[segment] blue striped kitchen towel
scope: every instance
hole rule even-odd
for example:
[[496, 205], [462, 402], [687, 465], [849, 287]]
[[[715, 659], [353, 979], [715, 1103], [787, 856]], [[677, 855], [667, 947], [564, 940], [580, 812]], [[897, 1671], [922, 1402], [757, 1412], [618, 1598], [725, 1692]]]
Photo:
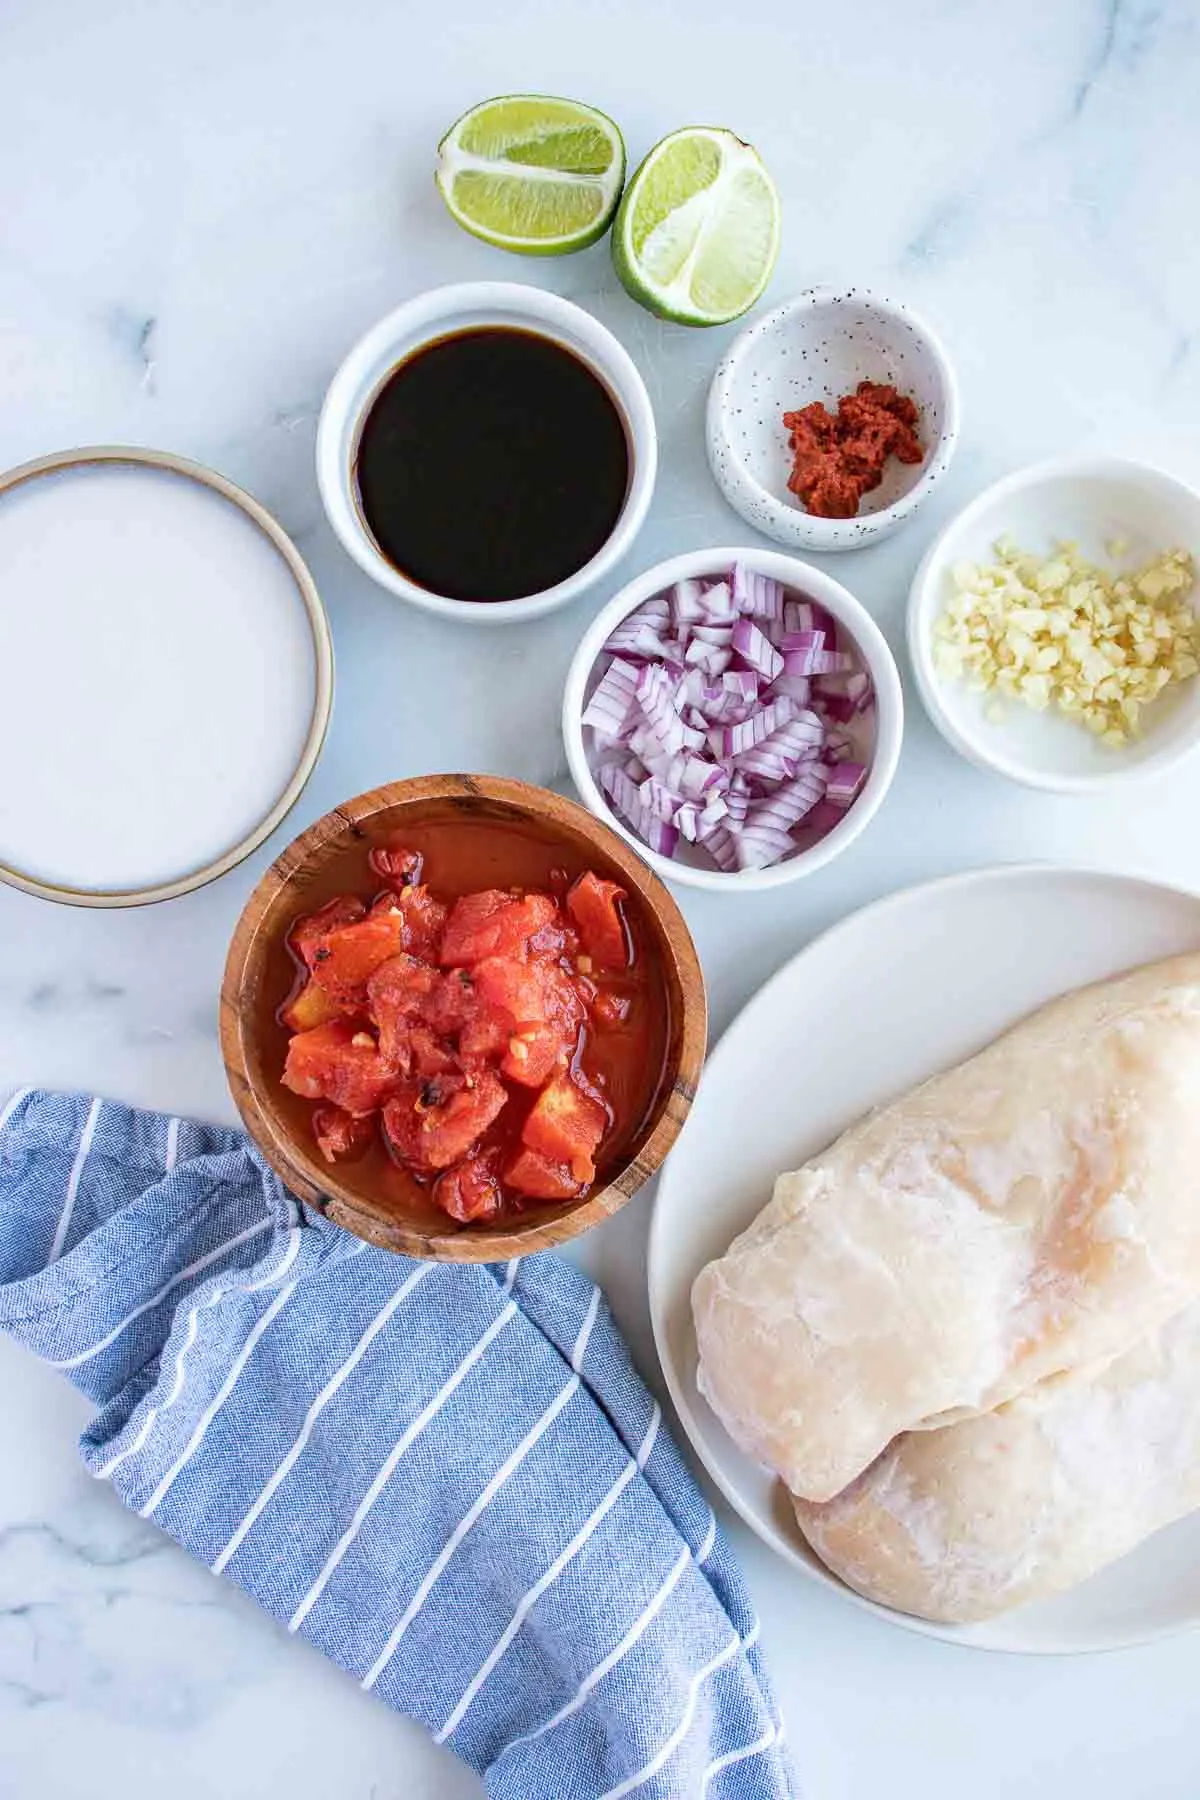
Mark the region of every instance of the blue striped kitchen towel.
[[75, 1095], [23, 1092], [0, 1111], [0, 1327], [65, 1373], [100, 1409], [81, 1443], [85, 1465], [172, 1537], [472, 1765], [497, 1800], [778, 1799], [796, 1793], [744, 1583], [713, 1514], [677, 1453], [596, 1289], [568, 1262], [547, 1254], [506, 1265], [452, 1266], [416, 1262], [368, 1247], [295, 1203], [240, 1134]]

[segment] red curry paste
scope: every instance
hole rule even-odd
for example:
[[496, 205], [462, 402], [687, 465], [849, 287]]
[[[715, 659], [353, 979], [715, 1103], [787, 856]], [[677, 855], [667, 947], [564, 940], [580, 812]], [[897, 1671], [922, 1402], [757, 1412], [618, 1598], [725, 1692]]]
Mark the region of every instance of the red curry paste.
[[812, 515], [830, 518], [854, 518], [863, 495], [878, 486], [889, 454], [908, 464], [921, 463], [924, 453], [916, 431], [920, 413], [914, 401], [891, 386], [863, 380], [852, 394], [841, 396], [835, 416], [819, 401], [785, 414], [782, 421], [789, 431], [794, 464], [788, 486]]

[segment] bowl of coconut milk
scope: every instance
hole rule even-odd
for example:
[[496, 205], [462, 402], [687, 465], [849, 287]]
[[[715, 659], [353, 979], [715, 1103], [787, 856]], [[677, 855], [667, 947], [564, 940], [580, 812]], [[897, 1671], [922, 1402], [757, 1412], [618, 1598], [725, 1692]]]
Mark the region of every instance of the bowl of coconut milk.
[[288, 535], [258, 502], [218, 473], [170, 453], [101, 446], [44, 457], [0, 476], [0, 879], [41, 897], [84, 906], [128, 906], [175, 897], [218, 877], [267, 839], [299, 797], [319, 756], [332, 707], [333, 663], [329, 626], [313, 580]]

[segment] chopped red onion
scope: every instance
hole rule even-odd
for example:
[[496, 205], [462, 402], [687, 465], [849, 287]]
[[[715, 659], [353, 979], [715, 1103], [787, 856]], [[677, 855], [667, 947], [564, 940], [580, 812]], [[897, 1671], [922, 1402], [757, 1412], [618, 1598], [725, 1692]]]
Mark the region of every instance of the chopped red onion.
[[812, 696], [812, 684], [807, 677], [788, 674], [785, 668], [785, 673], [777, 678], [771, 685], [768, 691], [770, 699], [784, 694], [802, 706], [807, 706]]
[[690, 666], [679, 680], [675, 690], [674, 701], [677, 710], [682, 714], [690, 706], [695, 706], [700, 703], [706, 683], [703, 670]]
[[825, 797], [828, 802], [840, 810], [848, 808], [856, 798], [866, 777], [867, 770], [864, 764], [846, 760], [834, 766], [830, 771]]
[[695, 802], [685, 801], [677, 805], [673, 821], [681, 836], [687, 841], [693, 843], [697, 841], [700, 827], [701, 809]]
[[631, 620], [626, 622], [611, 635], [605, 647], [611, 651], [655, 660], [663, 654], [663, 642], [661, 636], [648, 624]]
[[825, 727], [816, 713], [810, 710], [802, 710], [775, 729], [768, 739], [766, 747], [782, 751], [800, 758], [819, 752], [826, 739]]
[[648, 729], [658, 741], [660, 755], [673, 756], [685, 747], [699, 749], [704, 741], [703, 733], [685, 725], [675, 710], [674, 700], [675, 688], [671, 677], [661, 665], [647, 665], [639, 674], [636, 691], [637, 699]]
[[764, 741], [792, 718], [795, 710], [793, 703], [784, 696], [764, 706], [757, 707], [745, 721], [723, 728], [723, 755], [734, 757]]
[[656, 818], [645, 809], [635, 785], [623, 770], [610, 765], [600, 771], [600, 784], [618, 811], [623, 815], [634, 831], [656, 853], [668, 857], [673, 855], [678, 841], [678, 834], [674, 827]]
[[786, 600], [784, 611], [785, 628], [789, 631], [822, 631], [829, 649], [837, 647], [836, 624], [832, 617], [824, 608], [808, 600]]
[[709, 625], [734, 625], [739, 615], [738, 611], [732, 600], [729, 582], [722, 581], [710, 585], [703, 597], [704, 614]]
[[728, 671], [722, 676], [720, 686], [715, 693], [709, 692], [702, 703], [702, 710], [712, 724], [733, 724], [747, 718], [758, 703], [759, 680], [748, 671]]
[[815, 703], [821, 707], [823, 713], [828, 719], [840, 724], [848, 723], [855, 715], [855, 704], [846, 695], [820, 695], [815, 697]]
[[725, 672], [722, 677], [722, 690], [740, 703], [751, 704], [758, 700], [759, 682], [751, 671], [738, 670]]
[[[743, 618], [732, 628], [732, 650], [753, 670], [770, 682], [785, 670], [784, 658], [771, 644], [760, 629], [753, 621]], [[803, 674], [808, 671], [792, 671]]]
[[755, 778], [760, 785], [771, 787], [788, 780], [796, 774], [799, 765], [797, 759], [781, 749], [772, 746], [770, 741], [739, 754], [736, 760], [737, 767], [745, 774]]
[[743, 617], [765, 620], [784, 620], [784, 590], [779, 582], [739, 562], [734, 565], [731, 578], [731, 590], [733, 606]]
[[654, 658], [661, 654], [663, 640], [670, 628], [670, 606], [665, 596], [659, 596], [642, 604], [626, 617], [610, 635], [606, 645], [608, 650], [632, 652]]
[[845, 815], [845, 810], [822, 798], [802, 820], [801, 827], [804, 832], [814, 834], [818, 838], [825, 836], [840, 824]]
[[614, 658], [591, 697], [582, 719], [583, 724], [610, 739], [616, 739], [627, 729], [631, 714], [636, 704], [636, 692], [639, 671], [635, 666], [619, 658]]
[[787, 830], [765, 822], [757, 823], [749, 821], [736, 838], [736, 848], [739, 867], [746, 870], [767, 867], [787, 857], [796, 848]]
[[673, 821], [679, 805], [678, 798], [666, 784], [655, 776], [649, 776], [639, 787], [639, 797], [645, 809], [655, 817], [668, 823]]
[[706, 796], [723, 792], [728, 786], [730, 778], [728, 772], [719, 766], [712, 765], [700, 756], [685, 754], [680, 760], [683, 765], [676, 785], [678, 792], [688, 799], [699, 799]]
[[[741, 826], [745, 821], [750, 807], [750, 796], [748, 788], [745, 784], [745, 777], [735, 773], [730, 787], [725, 796], [728, 818], [732, 826]], [[740, 778], [741, 786], [737, 785]]]
[[814, 679], [813, 691], [836, 718], [848, 718], [866, 709], [872, 702], [872, 688], [869, 676], [863, 671], [855, 670], [851, 672], [825, 673]]
[[791, 677], [810, 677], [816, 673], [818, 661], [824, 654], [824, 634], [820, 632], [797, 632], [785, 634], [782, 641], [783, 663], [783, 673]]
[[737, 870], [739, 864], [737, 839], [724, 823], [719, 822], [701, 829], [699, 841], [713, 858], [722, 872], [731, 873]]
[[806, 816], [823, 797], [826, 785], [826, 772], [818, 766], [803, 769], [795, 778], [755, 805], [748, 817], [753, 822], [763, 821], [784, 829], [790, 829]]
[[671, 593], [669, 605], [671, 617], [677, 631], [685, 626], [701, 622], [706, 616], [702, 585], [697, 579], [685, 579], [677, 583]]
[[583, 723], [591, 733], [597, 780], [616, 811], [652, 851], [670, 857], [682, 841], [694, 844], [723, 872], [767, 867], [834, 828], [857, 798], [867, 774], [855, 720], [873, 706], [871, 682], [849, 643], [839, 648], [834, 619], [814, 602], [787, 595], [780, 584], [739, 562], [728, 581], [685, 580], [636, 608], [610, 635], [604, 647], [609, 656], [584, 710]]
[[728, 647], [708, 643], [694, 636], [685, 655], [685, 662], [690, 666], [697, 667], [710, 679], [719, 676], [727, 669], [732, 658], [732, 650]]
[[825, 649], [816, 651], [812, 659], [811, 673], [818, 676], [826, 676], [851, 672], [856, 667], [853, 657], [846, 653]]

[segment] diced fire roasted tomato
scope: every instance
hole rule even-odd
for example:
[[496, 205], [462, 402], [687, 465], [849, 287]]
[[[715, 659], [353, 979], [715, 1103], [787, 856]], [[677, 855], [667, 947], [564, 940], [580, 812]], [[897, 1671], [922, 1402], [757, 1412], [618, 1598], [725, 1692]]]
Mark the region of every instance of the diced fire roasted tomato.
[[342, 1001], [365, 1001], [367, 981], [381, 965], [404, 950], [404, 921], [399, 913], [374, 913], [358, 922], [342, 926], [326, 933], [312, 950], [311, 964], [313, 979], [321, 987]]
[[569, 1061], [570, 1046], [558, 1026], [548, 1023], [523, 1025], [509, 1036], [506, 1050], [500, 1065], [501, 1073], [523, 1086], [534, 1088], [539, 1087]]
[[328, 1162], [363, 1155], [381, 1134], [391, 1155], [448, 1216], [463, 1224], [503, 1217], [507, 1203], [573, 1201], [594, 1181], [601, 1144], [617, 1142], [639, 1094], [640, 1064], [654, 1039], [645, 1007], [631, 1011], [644, 981], [617, 884], [589, 872], [577, 878], [541, 863], [538, 888], [495, 887], [446, 902], [422, 882], [423, 853], [398, 840], [376, 846], [368, 857], [377, 888], [372, 902], [344, 895], [294, 923], [287, 943], [309, 975], [278, 1015], [291, 1032], [282, 1081], [313, 1102], [313, 1139]]
[[584, 1017], [584, 1007], [567, 974], [552, 965], [522, 962], [499, 956], [485, 959], [474, 967], [475, 988], [480, 1000], [509, 1021], [500, 1072], [525, 1086], [540, 1087], [558, 1066], [568, 1062]]
[[469, 965], [494, 956], [523, 958], [533, 937], [542, 930], [560, 924], [558, 908], [551, 895], [533, 892], [519, 897], [500, 890], [485, 890], [459, 898], [451, 910], [442, 939], [440, 960], [445, 966]]
[[597, 992], [591, 1006], [591, 1016], [598, 1025], [608, 1028], [620, 1025], [628, 1018], [631, 1006], [631, 998], [617, 993], [611, 990], [604, 989]]
[[397, 892], [420, 883], [423, 864], [423, 859], [420, 853], [398, 842], [390, 844], [375, 846], [369, 854], [369, 865], [372, 871]]
[[404, 1072], [408, 1073], [408, 1046], [413, 1024], [424, 1020], [430, 999], [442, 978], [438, 970], [405, 951], [384, 961], [369, 977], [366, 988], [368, 1007], [378, 1028], [380, 1053]]
[[415, 1023], [410, 1029], [402, 1058], [404, 1070], [424, 1079], [461, 1072], [460, 1060], [447, 1040], [425, 1025]]
[[576, 1180], [570, 1169], [564, 1165], [555, 1163], [538, 1152], [527, 1148], [522, 1150], [502, 1173], [505, 1183], [515, 1191], [531, 1198], [548, 1201], [574, 1199], [582, 1192], [585, 1183]]
[[308, 1099], [329, 1101], [358, 1117], [376, 1111], [396, 1083], [395, 1073], [380, 1055], [374, 1035], [346, 1020], [335, 1020], [290, 1038], [282, 1081], [286, 1087]]
[[[380, 966], [368, 983], [368, 1005], [379, 1030], [380, 1053], [401, 1073], [427, 1077], [478, 1062], [479, 1054], [460, 1038], [460, 1053], [456, 1053], [450, 1040], [467, 1030], [481, 1006], [469, 972], [459, 969], [446, 973], [405, 953]], [[507, 1043], [506, 1033], [488, 1049], [483, 1053], [492, 1054]]]
[[594, 1176], [593, 1156], [609, 1123], [606, 1108], [598, 1098], [587, 1092], [566, 1073], [547, 1083], [530, 1111], [522, 1130], [522, 1142], [552, 1162], [566, 1164], [578, 1182], [590, 1181]]
[[436, 962], [438, 949], [450, 909], [423, 886], [404, 887], [397, 893], [388, 893], [375, 903], [371, 915], [388, 917], [399, 914], [402, 921], [401, 934], [403, 949], [427, 961]]
[[473, 979], [477, 996], [482, 1003], [499, 1009], [507, 1015], [513, 1026], [544, 1022], [547, 1016], [546, 969], [538, 963], [527, 963], [498, 955], [488, 957], [476, 964], [473, 971]]
[[479, 1014], [480, 1004], [472, 974], [466, 968], [457, 968], [445, 973], [438, 972], [437, 983], [431, 994], [424, 1015], [432, 1029], [448, 1036], [460, 1031]]
[[316, 952], [327, 933], [338, 927], [357, 922], [366, 916], [367, 907], [361, 899], [346, 895], [333, 899], [315, 912], [300, 918], [294, 922], [289, 933], [288, 942], [293, 951], [311, 970]]
[[362, 1155], [373, 1141], [376, 1127], [372, 1115], [356, 1116], [335, 1105], [322, 1105], [315, 1108], [313, 1115], [313, 1133], [319, 1149], [327, 1161], [332, 1162]]
[[528, 939], [528, 954], [531, 959], [558, 962], [565, 958], [573, 958], [578, 954], [579, 946], [578, 934], [563, 920], [555, 924], [542, 926]]
[[339, 1001], [310, 978], [296, 996], [282, 1010], [280, 1017], [291, 1032], [305, 1032], [342, 1015], [345, 1009]]
[[630, 959], [625, 925], [619, 910], [619, 902], [625, 898], [625, 893], [617, 884], [587, 871], [574, 883], [567, 896], [567, 908], [578, 929], [586, 953], [602, 968], [613, 969], [626, 967]]
[[472, 1066], [487, 1060], [500, 1058], [506, 1053], [513, 1031], [511, 1017], [501, 1009], [481, 1003], [476, 1008], [474, 1016], [461, 1027], [458, 1038], [460, 1058], [465, 1066]]
[[502, 1208], [502, 1194], [495, 1172], [484, 1159], [473, 1156], [450, 1167], [439, 1176], [433, 1188], [433, 1199], [452, 1218], [462, 1223], [487, 1220], [495, 1217]]
[[485, 1070], [469, 1079], [458, 1074], [403, 1083], [383, 1107], [383, 1126], [394, 1152], [403, 1161], [423, 1170], [445, 1169], [467, 1155], [507, 1102], [507, 1091], [494, 1073]]

